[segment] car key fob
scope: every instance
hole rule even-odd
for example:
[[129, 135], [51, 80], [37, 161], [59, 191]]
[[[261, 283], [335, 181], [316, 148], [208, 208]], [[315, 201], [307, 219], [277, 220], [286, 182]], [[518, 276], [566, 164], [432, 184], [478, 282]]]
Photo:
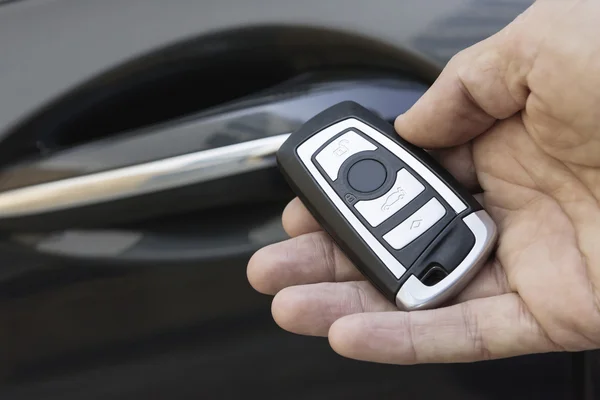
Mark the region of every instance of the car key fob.
[[497, 238], [496, 224], [471, 194], [464, 188], [425, 151], [401, 139], [390, 124], [354, 102], [342, 102], [315, 116], [290, 136], [277, 152], [278, 165], [289, 184], [308, 209], [348, 257], [382, 294], [404, 311], [438, 307], [458, 293], [488, 259]]

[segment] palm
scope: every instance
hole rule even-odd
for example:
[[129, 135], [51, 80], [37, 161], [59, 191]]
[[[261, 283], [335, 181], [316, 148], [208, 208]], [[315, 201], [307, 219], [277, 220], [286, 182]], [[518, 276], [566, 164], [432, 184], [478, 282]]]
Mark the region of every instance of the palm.
[[501, 287], [505, 281], [508, 287], [500, 289], [518, 293], [526, 307], [552, 342], [563, 348], [578, 350], [600, 343], [600, 314], [598, 294], [594, 289], [600, 285], [598, 280], [600, 260], [589, 245], [599, 233], [597, 209], [585, 217], [582, 205], [588, 203], [592, 209], [595, 201], [584, 181], [593, 176], [599, 180], [600, 171], [585, 167], [586, 178], [580, 176], [581, 168], [551, 156], [537, 144], [527, 130], [522, 119], [518, 117], [497, 125], [473, 142], [473, 158], [480, 184], [484, 190], [484, 204], [499, 226], [500, 238], [495, 260], [504, 270], [506, 281], [498, 280]]

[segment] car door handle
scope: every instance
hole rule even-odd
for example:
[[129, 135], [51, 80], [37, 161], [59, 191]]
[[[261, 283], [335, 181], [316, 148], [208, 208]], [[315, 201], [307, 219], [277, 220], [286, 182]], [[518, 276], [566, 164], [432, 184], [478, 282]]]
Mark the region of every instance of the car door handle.
[[353, 78], [291, 86], [199, 112], [193, 115], [127, 131], [115, 136], [55, 149], [46, 153], [16, 160], [0, 168], [0, 246], [47, 257], [58, 256], [62, 262], [86, 260], [111, 265], [126, 263], [157, 264], [197, 263], [217, 259], [227, 259], [242, 253], [246, 254], [262, 246], [285, 238], [281, 223], [281, 210], [294, 195], [276, 167], [275, 153], [290, 134], [318, 112], [341, 101], [353, 99], [390, 121], [409, 108], [426, 90], [426, 85], [396, 77], [367, 75], [363, 78]]
[[18, 188], [0, 193], [0, 218], [9, 219], [19, 217], [31, 217], [42, 214], [68, 209], [72, 210], [81, 207], [138, 196], [173, 188], [187, 186], [275, 166], [275, 152], [290, 134], [281, 134], [273, 136], [167, 158], [96, 173]]
[[127, 132], [115, 137], [62, 149], [48, 154], [23, 160], [0, 170], [0, 232], [36, 232], [86, 228], [98, 228], [193, 211], [200, 211], [235, 203], [241, 204], [270, 201], [289, 195], [290, 190], [275, 169], [275, 153], [289, 134], [322, 109], [347, 99], [353, 99], [389, 120], [410, 107], [425, 92], [426, 86], [402, 79], [385, 77], [367, 78], [316, 84], [289, 91], [281, 90], [282, 94], [267, 93], [202, 112], [193, 116]]

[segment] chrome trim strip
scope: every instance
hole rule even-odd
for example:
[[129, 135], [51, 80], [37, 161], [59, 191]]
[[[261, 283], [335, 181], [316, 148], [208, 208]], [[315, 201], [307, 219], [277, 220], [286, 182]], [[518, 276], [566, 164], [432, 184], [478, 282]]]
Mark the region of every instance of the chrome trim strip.
[[[379, 258], [398, 279], [406, 272], [406, 268], [391, 254], [382, 245], [365, 227], [341, 199], [320, 173], [314, 164], [311, 159], [312, 155], [325, 143], [337, 134], [346, 129], [351, 128], [357, 128], [364, 132], [366, 128], [371, 129], [361, 122], [355, 119], [348, 119], [333, 125], [323, 130], [310, 138], [298, 147], [297, 152], [300, 159], [322, 189], [350, 224]], [[377, 131], [373, 131], [380, 135]]]
[[260, 139], [168, 158], [127, 167], [10, 190], [0, 193], [0, 218], [27, 216], [70, 208], [100, 203], [208, 181], [276, 165], [275, 153], [290, 134], [282, 134]]
[[463, 220], [475, 236], [475, 244], [464, 260], [445, 278], [433, 286], [426, 286], [412, 274], [396, 294], [396, 305], [401, 309], [406, 311], [437, 307], [462, 290], [467, 283], [471, 280], [488, 259], [497, 239], [497, 227], [487, 212], [480, 210], [463, 218]]

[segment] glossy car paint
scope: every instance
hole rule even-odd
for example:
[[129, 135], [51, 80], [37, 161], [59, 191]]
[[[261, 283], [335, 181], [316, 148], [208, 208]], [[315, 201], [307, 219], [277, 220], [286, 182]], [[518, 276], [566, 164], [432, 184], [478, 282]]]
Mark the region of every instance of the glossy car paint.
[[[254, 248], [286, 238], [278, 221], [285, 198], [253, 206], [251, 219], [241, 208], [209, 209], [184, 223], [167, 218], [146, 226], [142, 223], [115, 230], [56, 232], [43, 235], [19, 232], [19, 241], [48, 251], [32, 253], [15, 246], [14, 232], [0, 242], [0, 398], [4, 399], [204, 398], [224, 399], [257, 396], [262, 398], [315, 399], [412, 398], [421, 399], [593, 399], [595, 378], [599, 372], [597, 353], [544, 355], [460, 365], [383, 366], [343, 359], [332, 352], [325, 339], [300, 337], [280, 330], [270, 318], [270, 298], [256, 293], [246, 282], [245, 265]], [[409, 50], [418, 61], [438, 69], [457, 51], [495, 32], [526, 8], [530, 1], [489, 0], [321, 1], [222, 0], [218, 2], [142, 0], [23, 0], [0, 5], [0, 139], [8, 136], [24, 121], [63, 94], [114, 67], [159, 48], [190, 38], [232, 28], [265, 25], [307, 25], [343, 31], [374, 39], [392, 47]], [[83, 256], [118, 253], [126, 244], [145, 240], [144, 253], [131, 262], [96, 263], [51, 257], [48, 253], [79, 249]], [[203, 255], [203, 262], [162, 263], [159, 255], [164, 257], [165, 233], [173, 237], [169, 250], [173, 258], [194, 260]]]

